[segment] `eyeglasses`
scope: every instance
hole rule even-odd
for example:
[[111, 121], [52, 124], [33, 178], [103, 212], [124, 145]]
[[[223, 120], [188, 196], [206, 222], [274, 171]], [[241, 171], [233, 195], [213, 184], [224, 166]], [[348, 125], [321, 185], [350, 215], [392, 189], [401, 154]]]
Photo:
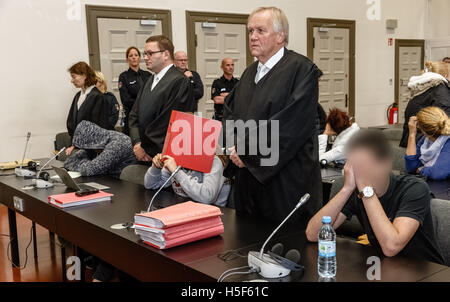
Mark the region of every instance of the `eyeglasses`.
[[144, 57], [145, 56], [150, 57], [155, 54], [157, 53], [161, 53], [166, 51], [164, 50], [160, 50], [158, 51], [143, 52]]

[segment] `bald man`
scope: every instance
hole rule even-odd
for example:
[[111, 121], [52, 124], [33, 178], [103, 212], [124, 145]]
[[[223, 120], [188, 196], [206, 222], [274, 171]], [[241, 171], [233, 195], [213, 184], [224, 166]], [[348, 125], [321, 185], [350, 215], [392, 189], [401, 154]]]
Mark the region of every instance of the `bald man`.
[[214, 108], [215, 110], [214, 119], [222, 121], [223, 113], [223, 105], [225, 99], [232, 90], [239, 80], [233, 77], [234, 69], [234, 60], [231, 58], [224, 58], [222, 61], [221, 68], [223, 71], [223, 75], [221, 78], [214, 80], [211, 90], [211, 97], [214, 102]]
[[198, 101], [203, 97], [204, 93], [204, 87], [200, 75], [196, 72], [188, 69], [188, 58], [187, 54], [183, 51], [177, 51], [174, 55], [174, 64], [180, 71], [184, 73], [184, 75], [190, 79], [191, 84], [191, 88], [193, 92], [193, 97], [192, 104], [188, 107], [190, 107], [189, 112], [196, 112], [198, 109]]

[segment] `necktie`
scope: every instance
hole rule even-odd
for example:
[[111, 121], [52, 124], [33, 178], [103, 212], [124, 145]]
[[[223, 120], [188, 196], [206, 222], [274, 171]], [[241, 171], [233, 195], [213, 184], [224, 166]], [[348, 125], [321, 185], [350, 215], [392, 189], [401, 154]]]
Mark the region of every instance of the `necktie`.
[[262, 78], [263, 78], [266, 73], [266, 71], [267, 67], [263, 65], [262, 65], [259, 69], [255, 78], [255, 83], [257, 84], [261, 79]]
[[156, 76], [153, 81], [151, 89], [152, 91], [157, 84], [158, 84], [159, 80], [160, 80], [158, 76]]

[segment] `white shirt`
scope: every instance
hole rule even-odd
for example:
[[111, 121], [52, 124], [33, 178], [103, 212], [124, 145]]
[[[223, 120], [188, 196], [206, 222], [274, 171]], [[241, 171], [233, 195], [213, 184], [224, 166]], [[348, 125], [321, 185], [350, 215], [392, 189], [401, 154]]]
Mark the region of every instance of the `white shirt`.
[[284, 55], [284, 52], [285, 48], [283, 47], [274, 55], [264, 64], [263, 65], [260, 61], [258, 64], [257, 71], [255, 78], [255, 83], [257, 83], [279, 62]]
[[95, 86], [96, 85], [93, 85], [85, 89], [85, 91], [81, 90], [81, 93], [79, 98], [77, 102], [77, 108], [79, 109], [84, 102], [87, 96], [92, 90]]
[[345, 149], [346, 146], [351, 137], [360, 130], [359, 126], [354, 122], [351, 126], [339, 134], [336, 138], [332, 146], [332, 149], [327, 152], [326, 151], [327, 144], [328, 140], [328, 135], [322, 134], [318, 136], [319, 142], [319, 160], [325, 160], [329, 163], [333, 161], [342, 161], [346, 160]]
[[153, 82], [151, 88], [151, 92], [154, 88], [164, 76], [167, 72], [173, 65], [174, 64], [170, 64], [163, 69], [157, 74], [155, 74]]

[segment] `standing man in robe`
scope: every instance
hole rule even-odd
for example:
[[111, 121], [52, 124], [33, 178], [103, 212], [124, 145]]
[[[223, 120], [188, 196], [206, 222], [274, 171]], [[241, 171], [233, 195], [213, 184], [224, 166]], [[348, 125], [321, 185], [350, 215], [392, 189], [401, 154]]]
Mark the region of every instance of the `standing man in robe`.
[[[286, 48], [289, 37], [289, 25], [285, 14], [278, 8], [270, 7], [256, 9], [249, 17], [248, 24], [250, 48], [252, 54], [258, 60], [246, 69], [232, 93], [225, 100], [224, 116], [223, 120], [226, 134], [226, 139], [231, 161], [224, 173], [226, 177], [235, 177], [234, 199], [237, 212], [257, 216], [276, 221], [281, 221], [292, 211], [299, 200], [306, 193], [310, 193], [311, 197], [307, 204], [291, 218], [300, 228], [304, 228], [309, 220], [322, 204], [322, 190], [320, 170], [318, 158], [318, 144], [315, 127], [318, 99], [318, 82], [319, 70], [316, 65], [307, 58]], [[273, 147], [278, 147], [277, 163], [269, 165], [262, 164], [267, 157], [265, 151], [258, 145], [256, 155], [250, 153], [254, 138], [259, 142], [264, 141]], [[256, 121], [258, 127], [248, 127], [242, 136], [237, 129], [226, 125], [239, 120], [246, 122]], [[229, 133], [238, 133], [234, 140], [229, 140]], [[277, 139], [272, 139], [270, 132], [276, 130]]]
[[204, 87], [200, 75], [195, 71], [188, 69], [188, 58], [187, 54], [183, 51], [177, 51], [174, 55], [174, 65], [179, 68], [190, 81], [193, 94], [192, 103], [186, 111], [193, 112], [197, 112], [198, 108], [198, 101], [203, 97], [204, 93]]
[[170, 39], [161, 35], [148, 37], [145, 45], [144, 56], [147, 68], [154, 73], [148, 80], [140, 91], [130, 113], [129, 124], [134, 153], [139, 161], [151, 164], [153, 156], [162, 152], [164, 142], [172, 110], [186, 111], [191, 102], [192, 94], [189, 79], [173, 64], [174, 54], [174, 46]]

